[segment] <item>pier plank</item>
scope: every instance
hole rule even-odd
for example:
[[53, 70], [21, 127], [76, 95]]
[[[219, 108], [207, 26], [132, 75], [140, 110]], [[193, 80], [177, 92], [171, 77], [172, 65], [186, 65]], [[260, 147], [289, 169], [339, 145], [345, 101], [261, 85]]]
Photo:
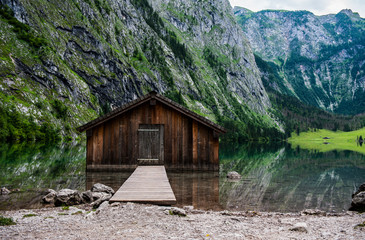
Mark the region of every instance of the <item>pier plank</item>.
[[168, 179], [165, 168], [164, 166], [138, 166], [136, 170], [132, 174], [124, 183], [114, 195], [110, 200], [110, 202], [133, 202], [150, 203], [166, 205], [176, 204], [176, 199]]

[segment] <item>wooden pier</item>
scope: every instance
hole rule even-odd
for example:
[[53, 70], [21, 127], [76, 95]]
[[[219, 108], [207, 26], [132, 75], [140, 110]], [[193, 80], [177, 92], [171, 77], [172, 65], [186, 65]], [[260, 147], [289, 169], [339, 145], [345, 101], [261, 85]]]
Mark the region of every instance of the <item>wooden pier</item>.
[[166, 171], [164, 166], [138, 166], [132, 174], [124, 183], [114, 195], [110, 200], [110, 202], [129, 202], [150, 203], [162, 205], [171, 205], [176, 203], [176, 199], [171, 187], [171, 186], [167, 177]]

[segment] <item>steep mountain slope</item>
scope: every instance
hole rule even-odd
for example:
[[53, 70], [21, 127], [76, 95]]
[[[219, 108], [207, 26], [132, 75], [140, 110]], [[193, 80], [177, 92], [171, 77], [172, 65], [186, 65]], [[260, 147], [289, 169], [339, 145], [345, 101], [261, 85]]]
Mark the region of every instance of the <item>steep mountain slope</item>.
[[[46, 123], [62, 130], [63, 135], [73, 136], [75, 127], [121, 104], [125, 103], [154, 89], [165, 95], [214, 121], [221, 121], [225, 118], [254, 123], [256, 127], [270, 128], [276, 125], [268, 113], [271, 105], [262, 83], [251, 49], [240, 28], [235, 21], [229, 2], [225, 0], [203, 1], [195, 1], [99, 0], [72, 0], [56, 1], [34, 0], [0, 0], [1, 5], [0, 30], [0, 96], [4, 112], [19, 112], [38, 125]], [[24, 138], [24, 134], [18, 136], [10, 129], [7, 136], [14, 138]], [[5, 119], [2, 123], [0, 118], [0, 125], [11, 124]]]
[[293, 95], [306, 103], [331, 111], [344, 114], [356, 114], [365, 112], [365, 25], [365, 20], [350, 10], [343, 10], [335, 15], [316, 16], [308, 11], [286, 11], [268, 10], [256, 12], [236, 7], [234, 11], [235, 15], [254, 51], [263, 60], [271, 62], [277, 70], [281, 80], [271, 85], [279, 92]]

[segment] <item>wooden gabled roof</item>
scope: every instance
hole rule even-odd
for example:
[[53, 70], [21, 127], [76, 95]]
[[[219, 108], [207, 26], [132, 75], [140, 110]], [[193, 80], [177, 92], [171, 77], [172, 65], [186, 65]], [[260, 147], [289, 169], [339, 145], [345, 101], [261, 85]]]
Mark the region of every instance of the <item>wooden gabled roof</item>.
[[151, 91], [150, 93], [117, 108], [107, 114], [85, 124], [77, 128], [78, 131], [81, 132], [85, 131], [105, 122], [134, 108], [152, 99], [155, 99], [160, 102], [187, 116], [195, 120], [208, 127], [213, 129], [219, 133], [224, 133], [227, 131], [223, 127], [191, 111], [179, 104], [161, 95], [154, 91]]

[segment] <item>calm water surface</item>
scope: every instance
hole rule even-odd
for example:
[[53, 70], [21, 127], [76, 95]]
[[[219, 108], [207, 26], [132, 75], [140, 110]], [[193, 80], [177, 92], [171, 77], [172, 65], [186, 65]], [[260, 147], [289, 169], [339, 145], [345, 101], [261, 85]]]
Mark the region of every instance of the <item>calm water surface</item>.
[[[315, 208], [327, 211], [341, 212], [349, 208], [351, 200], [351, 195], [359, 185], [365, 181], [365, 156], [356, 152], [346, 151], [335, 151], [324, 153], [303, 150], [299, 148], [293, 149], [287, 144], [266, 145], [248, 144], [229, 148], [221, 147], [220, 152], [220, 172], [186, 172], [182, 173], [168, 172], [170, 182], [178, 202], [177, 206], [192, 205], [197, 209], [230, 210], [242, 210], [296, 212], [309, 208]], [[51, 146], [36, 144], [32, 145], [26, 144], [2, 144], [0, 148], [0, 185], [14, 190], [13, 194], [0, 196], [0, 209], [35, 208], [41, 207], [40, 199], [48, 187], [57, 190], [64, 188], [70, 188], [84, 191], [91, 188], [94, 183], [99, 182], [106, 184], [117, 190], [132, 172], [105, 172], [101, 173], [91, 172], [85, 173], [85, 159], [86, 149], [84, 144]], [[237, 171], [242, 175], [242, 179], [238, 181], [230, 181], [225, 178], [228, 171]]]

